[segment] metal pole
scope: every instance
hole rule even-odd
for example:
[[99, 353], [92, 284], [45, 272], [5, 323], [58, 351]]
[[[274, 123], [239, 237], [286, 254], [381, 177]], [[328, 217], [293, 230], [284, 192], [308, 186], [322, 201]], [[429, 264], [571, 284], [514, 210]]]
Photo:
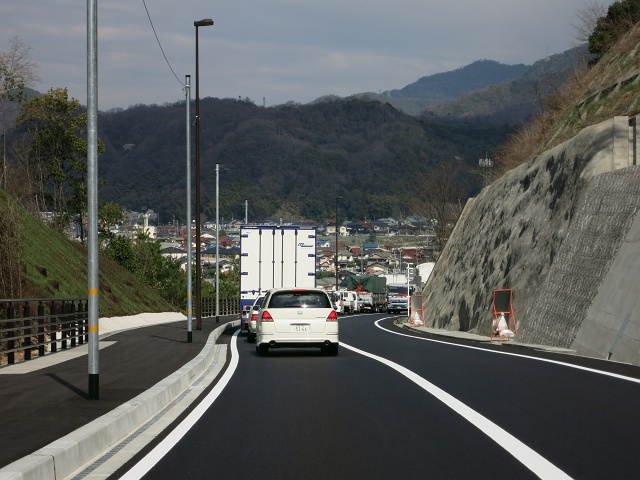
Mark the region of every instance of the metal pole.
[[248, 223], [248, 201], [249, 200], [245, 199], [245, 225], [249, 224]]
[[98, 303], [99, 299], [98, 258], [98, 232], [97, 228], [98, 220], [98, 165], [97, 102], [98, 98], [97, 53], [97, 0], [87, 0], [87, 169], [88, 233], [88, 381], [89, 399], [99, 400], [99, 322]]
[[[6, 123], [5, 116], [6, 112], [3, 112], [3, 169], [2, 184], [5, 189], [7, 188], [7, 173], [6, 152]], [[3, 109], [7, 108], [3, 104]]]
[[185, 80], [186, 114], [186, 173], [187, 219], [186, 223], [187, 263], [187, 342], [192, 344], [192, 252], [191, 243], [192, 239], [191, 228], [191, 162], [190, 158], [191, 152], [191, 146], [190, 137], [191, 133], [190, 110], [190, 75], [186, 75]]
[[338, 201], [344, 197], [338, 195], [335, 199], [335, 220], [336, 224], [335, 229], [335, 282], [335, 289], [337, 293], [339, 286], [339, 276], [338, 253], [338, 211]]
[[215, 311], [216, 319], [216, 323], [219, 323], [219, 294], [220, 290], [219, 273], [219, 227], [220, 229], [219, 220], [219, 165], [220, 164], [216, 163], [216, 313]]
[[199, 21], [194, 21], [194, 25], [196, 29], [196, 40], [195, 44], [196, 48], [196, 100], [195, 104], [196, 108], [196, 173], [196, 203], [195, 207], [196, 233], [196, 329], [201, 331], [202, 327], [201, 285], [201, 251], [200, 247], [201, 229], [200, 186], [200, 125], [199, 102], [199, 57], [198, 34], [198, 27], [214, 25], [212, 19], [204, 19]]
[[199, 64], [198, 41], [198, 25], [194, 22], [196, 29], [196, 95], [195, 104], [196, 112], [195, 116], [196, 128], [196, 173], [196, 181], [195, 186], [196, 190], [195, 211], [195, 223], [196, 230], [195, 234], [196, 262], [196, 303], [195, 307], [196, 317], [196, 329], [201, 331], [202, 327], [201, 284], [201, 258], [200, 245], [201, 229], [200, 186], [200, 127], [199, 104]]

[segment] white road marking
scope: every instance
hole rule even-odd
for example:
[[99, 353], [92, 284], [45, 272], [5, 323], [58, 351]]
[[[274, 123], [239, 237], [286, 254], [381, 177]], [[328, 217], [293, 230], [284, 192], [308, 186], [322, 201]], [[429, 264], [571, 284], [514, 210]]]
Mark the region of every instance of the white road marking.
[[403, 366], [379, 356], [364, 351], [340, 342], [341, 347], [343, 347], [387, 365], [409, 379], [439, 400], [445, 405], [453, 410], [479, 429], [540, 478], [553, 480], [570, 479], [568, 475], [543, 457], [503, 429], [451, 395]]
[[414, 339], [436, 343], [446, 344], [450, 346], [478, 350], [487, 353], [519, 357], [534, 361], [544, 362], [563, 366], [580, 370], [612, 377], [618, 379], [640, 384], [640, 379], [626, 376], [610, 372], [572, 364], [555, 360], [524, 355], [515, 353], [477, 347], [469, 345], [458, 344], [440, 340], [415, 336], [393, 331], [383, 327], [379, 323], [387, 318], [383, 318], [376, 321], [375, 325], [383, 331], [397, 335]]
[[239, 359], [237, 347], [237, 338], [239, 330], [234, 333], [230, 343], [231, 351], [231, 360], [227, 369], [219, 381], [201, 403], [197, 405], [191, 413], [154, 448], [131, 469], [120, 478], [124, 480], [136, 480], [141, 478], [153, 468], [184, 436], [196, 423], [213, 403], [227, 385], [234, 373], [238, 365]]

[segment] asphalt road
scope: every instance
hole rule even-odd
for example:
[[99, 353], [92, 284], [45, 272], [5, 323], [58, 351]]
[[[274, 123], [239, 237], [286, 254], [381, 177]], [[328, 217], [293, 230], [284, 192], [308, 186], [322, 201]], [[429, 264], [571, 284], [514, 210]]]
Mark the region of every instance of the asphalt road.
[[529, 358], [518, 351], [448, 343], [394, 327], [390, 320], [374, 323], [384, 315], [359, 315], [340, 318], [340, 355], [326, 358], [316, 350], [277, 350], [262, 358], [243, 337], [226, 336], [231, 346], [228, 373], [207, 394], [200, 418], [190, 429], [182, 425], [183, 436], [168, 446], [172, 433], [144, 450], [113, 477], [134, 478], [142, 471], [148, 479], [201, 478], [325, 479], [454, 478], [492, 479], [561, 478], [637, 478], [640, 471], [640, 413], [636, 407], [640, 392], [639, 369], [563, 355], [534, 354]]

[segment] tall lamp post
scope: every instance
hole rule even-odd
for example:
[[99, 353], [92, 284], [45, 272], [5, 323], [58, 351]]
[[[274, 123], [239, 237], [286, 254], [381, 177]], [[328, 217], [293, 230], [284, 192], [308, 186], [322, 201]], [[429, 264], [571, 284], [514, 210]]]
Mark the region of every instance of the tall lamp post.
[[186, 112], [186, 177], [187, 207], [186, 211], [187, 219], [186, 225], [187, 225], [186, 237], [187, 243], [187, 319], [187, 342], [192, 344], [192, 316], [193, 310], [192, 287], [192, 255], [191, 244], [192, 240], [191, 227], [191, 146], [190, 141], [191, 137], [190, 120], [190, 102], [191, 94], [190, 75], [185, 75], [185, 82]]
[[219, 174], [220, 170], [219, 167], [219, 163], [216, 163], [216, 299], [215, 297], [216, 305], [215, 313], [216, 319], [216, 323], [219, 323], [220, 280], [219, 259], [219, 231], [220, 227], [219, 220]]
[[196, 52], [196, 94], [195, 105], [196, 111], [195, 115], [196, 127], [196, 169], [195, 173], [196, 179], [196, 195], [195, 210], [196, 230], [195, 234], [196, 238], [196, 314], [196, 329], [201, 331], [202, 327], [201, 281], [201, 251], [200, 247], [201, 229], [200, 188], [200, 126], [199, 103], [199, 63], [198, 28], [205, 26], [212, 26], [214, 23], [212, 19], [204, 19], [194, 22], [196, 34], [195, 40]]
[[339, 276], [338, 253], [338, 235], [339, 231], [338, 222], [338, 204], [339, 200], [343, 199], [343, 196], [336, 196], [335, 199], [335, 223], [336, 221], [335, 230], [335, 262], [334, 260], [335, 268], [335, 289], [337, 293], [339, 286]]
[[98, 60], [98, 43], [97, 0], [87, 0], [87, 192], [88, 226], [88, 297], [87, 305], [88, 317], [88, 381], [89, 399], [99, 400], [99, 279], [98, 198], [98, 105], [98, 78], [97, 74]]

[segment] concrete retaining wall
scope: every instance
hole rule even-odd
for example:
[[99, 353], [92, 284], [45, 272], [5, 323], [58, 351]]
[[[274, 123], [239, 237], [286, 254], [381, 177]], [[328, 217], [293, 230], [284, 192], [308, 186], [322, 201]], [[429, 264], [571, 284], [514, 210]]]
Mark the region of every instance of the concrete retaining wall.
[[[616, 350], [611, 357], [637, 348], [638, 309], [628, 304], [613, 308], [604, 297], [616, 292], [609, 302], [617, 302], [621, 298], [640, 297], [635, 282], [624, 282], [630, 272], [618, 272], [616, 258], [633, 256], [636, 245], [631, 239], [637, 210], [640, 205], [640, 173], [635, 163], [635, 122], [624, 116], [585, 129], [572, 139], [509, 172], [469, 201], [423, 292], [426, 326], [466, 331], [488, 335], [491, 327], [492, 295], [493, 289], [512, 288], [514, 293], [514, 311], [519, 330], [519, 341], [575, 348], [581, 353], [607, 358], [610, 353], [591, 336], [602, 336], [601, 328], [606, 328], [611, 341], [606, 349], [616, 340]], [[625, 358], [637, 358], [637, 354], [625, 354]]]
[[582, 193], [565, 238], [553, 262], [537, 297], [525, 315], [526, 321], [522, 326], [520, 339], [525, 342], [538, 343], [565, 347], [571, 347], [593, 301], [600, 288], [604, 286], [608, 274], [633, 222], [640, 203], [640, 167], [635, 166], [599, 175], [589, 182]]

